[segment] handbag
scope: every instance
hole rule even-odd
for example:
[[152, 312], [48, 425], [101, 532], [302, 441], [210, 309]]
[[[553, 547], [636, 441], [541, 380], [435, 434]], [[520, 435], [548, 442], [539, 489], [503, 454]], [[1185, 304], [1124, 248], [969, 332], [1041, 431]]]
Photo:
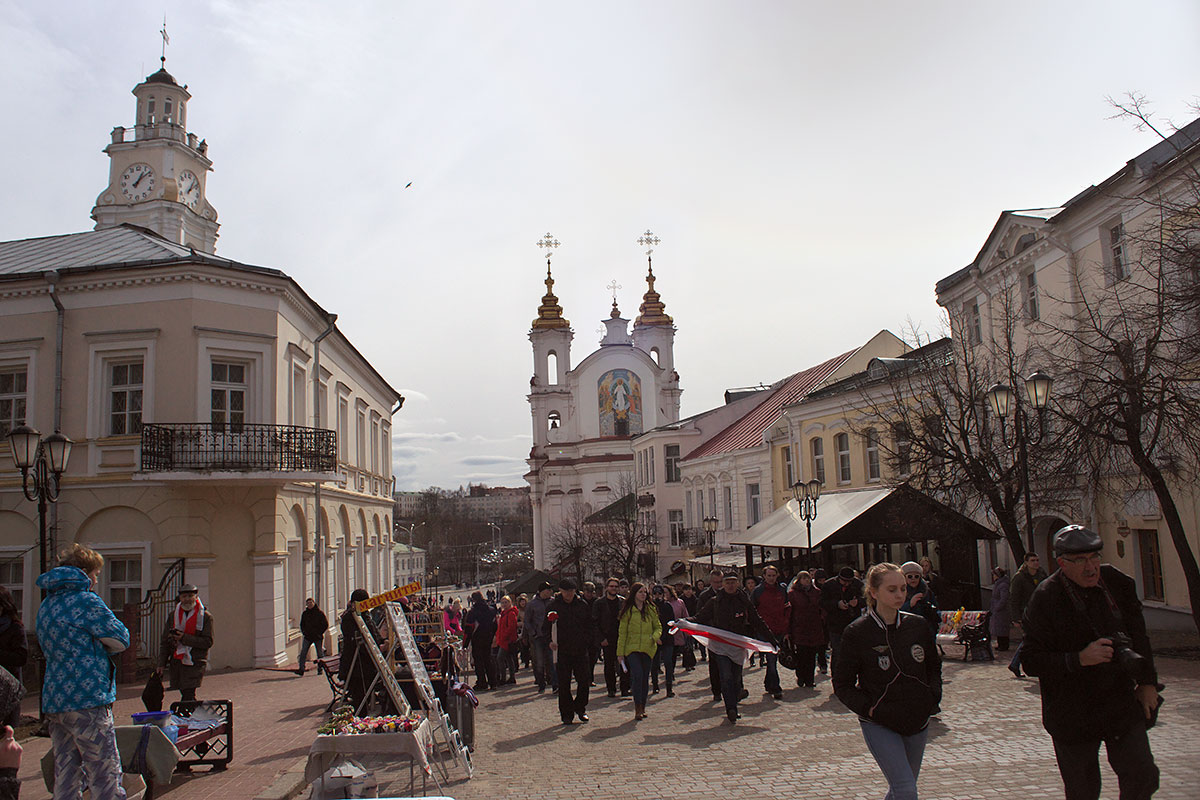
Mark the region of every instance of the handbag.
[[799, 661], [797, 649], [789, 640], [785, 640], [781, 646], [778, 655], [778, 662], [781, 667], [790, 670], [795, 670], [798, 666]]
[[151, 673], [143, 691], [141, 697], [147, 711], [161, 711], [164, 697], [164, 690], [161, 675], [156, 671]]
[[4, 667], [0, 667], [0, 719], [5, 719], [12, 712], [13, 708], [19, 705], [26, 692], [24, 684]]

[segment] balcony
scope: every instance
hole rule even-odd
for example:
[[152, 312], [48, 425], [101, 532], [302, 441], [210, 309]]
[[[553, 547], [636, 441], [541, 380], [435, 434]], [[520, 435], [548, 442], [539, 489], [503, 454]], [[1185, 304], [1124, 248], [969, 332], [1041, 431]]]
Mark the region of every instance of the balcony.
[[332, 430], [294, 426], [251, 424], [226, 425], [198, 423], [146, 424], [141, 429], [141, 472], [138, 477], [144, 480], [212, 480], [242, 482], [337, 481], [336, 433]]

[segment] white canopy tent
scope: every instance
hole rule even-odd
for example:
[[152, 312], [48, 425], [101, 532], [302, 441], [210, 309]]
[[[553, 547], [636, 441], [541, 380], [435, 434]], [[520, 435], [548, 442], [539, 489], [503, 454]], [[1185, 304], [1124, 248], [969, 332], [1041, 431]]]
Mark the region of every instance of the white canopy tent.
[[[812, 547], [815, 548], [850, 522], [889, 496], [895, 489], [888, 488], [848, 491], [821, 495], [817, 508], [818, 514], [812, 523]], [[733, 544], [778, 548], [808, 549], [809, 545], [807, 526], [800, 514], [798, 505], [794, 498], [745, 531]]]

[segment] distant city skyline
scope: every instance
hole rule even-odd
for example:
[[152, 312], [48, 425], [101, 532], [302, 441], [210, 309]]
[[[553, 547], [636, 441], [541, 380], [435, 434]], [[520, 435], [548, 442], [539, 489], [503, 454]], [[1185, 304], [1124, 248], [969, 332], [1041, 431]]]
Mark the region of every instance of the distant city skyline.
[[971, 261], [1002, 210], [1059, 205], [1155, 142], [1154, 135], [1115, 119], [1105, 98], [1143, 92], [1157, 114], [1182, 124], [1195, 116], [1200, 8], [1193, 2], [1002, 5], [665, 2], [573, 7], [547, 3], [432, 5], [412, 3], [94, 3], [0, 0], [0, 93], [9, 123], [0, 132], [7, 177], [0, 198], [0, 239], [12, 240], [88, 230], [90, 210], [107, 179], [109, 131], [133, 123], [132, 87], [159, 67], [163, 10], [170, 35], [166, 67], [192, 93], [187, 127], [207, 141], [214, 168], [206, 187], [221, 224], [217, 255], [285, 271], [338, 320], [339, 328], [408, 401], [393, 418], [393, 460], [398, 490], [469, 484], [520, 486], [530, 443], [528, 330], [544, 291], [545, 261], [535, 242], [548, 230], [561, 242], [554, 259], [555, 292], [575, 331], [573, 363], [595, 349], [616, 281], [618, 307], [632, 320], [645, 288], [644, 230], [654, 230], [656, 287], [678, 328], [675, 349], [685, 417], [720, 404], [724, 388], [770, 383], [861, 343], [880, 329], [939, 331], [932, 284]]

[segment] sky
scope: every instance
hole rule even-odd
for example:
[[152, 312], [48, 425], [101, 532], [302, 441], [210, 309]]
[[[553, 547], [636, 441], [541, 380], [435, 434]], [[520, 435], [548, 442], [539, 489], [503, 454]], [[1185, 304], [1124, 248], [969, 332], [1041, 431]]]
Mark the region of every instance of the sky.
[[658, 290], [677, 327], [675, 354], [685, 417], [720, 404], [725, 388], [769, 383], [863, 343], [878, 331], [941, 330], [933, 284], [973, 259], [1002, 210], [1059, 205], [1155, 142], [1154, 135], [1115, 118], [1108, 99], [1139, 91], [1162, 118], [1187, 123], [1200, 92], [1200, 5], [1193, 0], [969, 3], [927, 1], [446, 2], [190, 0], [186, 2], [0, 0], [0, 164], [0, 241], [90, 230], [90, 211], [109, 177], [105, 148], [112, 127], [133, 125], [132, 87], [159, 67], [164, 13], [170, 38], [166, 68], [191, 91], [187, 127], [209, 143], [208, 197], [221, 222], [218, 255], [283, 270], [338, 319], [338, 327], [408, 401], [393, 419], [397, 489], [521, 484], [532, 436], [527, 391], [533, 365], [528, 333], [544, 290], [545, 261], [535, 243], [549, 230], [561, 243], [554, 257], [555, 292], [574, 328], [573, 363], [595, 350], [616, 280], [620, 308], [632, 320], [646, 286], [641, 233], [649, 228], [662, 240], [653, 253]]

